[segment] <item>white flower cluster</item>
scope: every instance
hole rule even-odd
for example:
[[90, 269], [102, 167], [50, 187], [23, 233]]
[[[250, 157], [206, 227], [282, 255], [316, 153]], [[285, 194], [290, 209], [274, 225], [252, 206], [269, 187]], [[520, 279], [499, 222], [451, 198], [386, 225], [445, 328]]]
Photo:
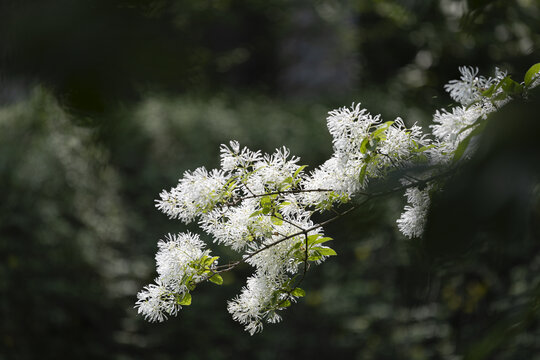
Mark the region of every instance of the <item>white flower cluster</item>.
[[327, 121], [329, 131], [333, 137], [334, 155], [321, 166], [311, 173], [304, 183], [304, 189], [312, 190], [321, 189], [332, 189], [334, 192], [310, 192], [304, 194], [303, 198], [306, 204], [315, 204], [324, 209], [331, 207], [334, 202], [343, 202], [355, 195], [366, 187], [370, 178], [376, 178], [384, 176], [388, 170], [402, 167], [412, 162], [418, 155], [420, 150], [430, 144], [430, 140], [423, 134], [420, 127], [415, 124], [408, 130], [401, 118], [383, 123], [380, 115], [374, 116], [370, 114], [358, 104], [349, 108], [341, 108], [330, 112]]
[[415, 188], [408, 188], [405, 193], [409, 205], [406, 205], [403, 212], [397, 222], [399, 230], [406, 236], [410, 238], [414, 237], [418, 237], [422, 235], [426, 222], [428, 209], [430, 204], [430, 199], [429, 192], [432, 187], [428, 187], [422, 190]]
[[460, 80], [452, 80], [443, 87], [454, 101], [466, 106], [482, 99], [482, 92], [499, 83], [502, 79], [506, 77], [506, 73], [497, 68], [495, 70], [495, 76], [487, 78], [483, 76], [478, 76], [479, 69], [477, 68], [463, 66], [458, 68], [461, 74]]
[[176, 315], [183, 305], [189, 305], [191, 298], [190, 291], [194, 289], [194, 285], [211, 277], [217, 263], [217, 257], [210, 257], [210, 250], [204, 250], [205, 245], [196, 234], [186, 233], [177, 235], [168, 235], [165, 241], [161, 240], [158, 244], [159, 249], [156, 258], [157, 270], [159, 277], [155, 280], [155, 284], [151, 284], [145, 287], [143, 291], [139, 292], [136, 307], [139, 313], [150, 321], [162, 321], [167, 319], [167, 315]]
[[[461, 104], [450, 111], [444, 109], [436, 111], [433, 120], [434, 124], [430, 125], [432, 132], [436, 139], [444, 143], [447, 151], [454, 151], [459, 143], [461, 143], [474, 129], [475, 125], [479, 125], [479, 120], [487, 119], [487, 115], [495, 111], [509, 101], [509, 97], [505, 95], [502, 87], [498, 86], [505, 77], [507, 73], [500, 71], [497, 67], [494, 78], [486, 78], [482, 76], [477, 76], [478, 72], [478, 68], [466, 67], [460, 67], [459, 69], [462, 75], [460, 80], [452, 80], [445, 86], [445, 90], [450, 94], [451, 98]], [[493, 92], [488, 96], [482, 94], [491, 88]]]
[[[430, 164], [438, 168], [451, 167], [461, 146], [470, 153], [475, 148], [469, 144], [476, 129], [481, 129], [490, 113], [494, 112], [509, 101], [510, 97], [505, 92], [505, 81], [509, 82], [506, 73], [496, 68], [494, 77], [486, 78], [478, 75], [478, 68], [464, 67], [459, 68], [461, 75], [460, 80], [451, 80], [444, 88], [449, 93], [451, 98], [462, 105], [453, 108], [449, 111], [445, 109], [437, 110], [434, 115], [431, 127], [433, 138], [432, 147], [425, 152]], [[407, 237], [418, 237], [422, 235], [429, 206], [429, 185], [426, 189], [410, 188], [405, 192], [408, 202], [401, 216], [397, 221], [399, 230]], [[425, 177], [433, 176], [433, 171], [428, 171]]]
[[200, 167], [193, 172], [188, 171], [184, 173], [184, 177], [180, 179], [179, 184], [168, 192], [164, 191], [160, 194], [161, 200], [157, 202], [157, 208], [166, 214], [171, 218], [177, 218], [186, 223], [193, 221], [200, 213], [205, 211], [213, 206], [219, 200], [220, 192], [226, 181], [222, 171], [214, 170], [209, 173], [204, 167]]
[[[296, 288], [294, 278], [301, 266], [307, 267], [309, 263], [319, 263], [336, 253], [322, 243], [330, 239], [322, 237], [321, 230], [310, 220], [313, 210], [306, 206], [302, 193], [306, 176], [303, 171], [304, 167], [297, 164], [299, 159], [291, 156], [287, 148], [278, 149], [272, 154], [263, 154], [241, 147], [237, 141], [231, 141], [229, 145], [221, 145], [221, 169], [209, 171], [203, 168], [185, 174], [176, 187], [161, 193], [155, 206], [170, 217], [187, 223], [197, 220], [204, 231], [213, 237], [214, 242], [225, 245], [243, 254], [243, 261], [253, 266], [255, 271], [239, 296], [229, 302], [229, 310], [235, 319], [245, 325], [247, 331], [253, 333], [262, 329], [263, 321], [276, 322], [281, 318], [277, 313], [303, 294], [303, 290]], [[164, 295], [163, 286], [179, 298], [187, 288], [183, 281], [173, 280], [188, 276], [193, 285], [208, 279], [208, 275], [187, 271], [193, 268], [185, 265], [188, 257], [201, 258], [210, 255], [191, 247], [184, 257], [163, 249], [177, 248], [169, 243], [160, 243], [160, 251], [157, 256], [159, 280], [139, 294], [138, 310], [152, 320], [161, 320], [164, 313], [175, 314], [178, 307], [172, 306], [169, 297]], [[154, 301], [154, 294], [159, 295], [163, 301]], [[186, 243], [178, 247], [190, 245]]]
[[[182, 306], [191, 303], [191, 292], [198, 283], [208, 280], [221, 285], [220, 272], [229, 270], [243, 261], [255, 269], [240, 294], [228, 303], [228, 312], [252, 334], [262, 330], [264, 322], [274, 323], [281, 320], [279, 313], [305, 294], [298, 286], [311, 264], [319, 264], [336, 252], [324, 244], [332, 239], [322, 235], [322, 227], [311, 220], [313, 214], [350, 201], [356, 197], [371, 198], [367, 186], [370, 179], [383, 178], [392, 170], [401, 169], [401, 181], [408, 203], [397, 223], [399, 230], [408, 238], [422, 236], [432, 192], [439, 175], [453, 166], [469, 147], [469, 143], [489, 114], [508, 102], [510, 91], [518, 91], [520, 86], [498, 69], [494, 78], [480, 77], [477, 69], [461, 67], [461, 80], [454, 80], [444, 87], [460, 105], [450, 110], [439, 110], [434, 115], [431, 138], [416, 125], [407, 128], [401, 117], [384, 123], [379, 115], [373, 116], [358, 104], [331, 111], [327, 119], [328, 129], [333, 138], [334, 152], [330, 159], [307, 175], [287, 148], [278, 149], [271, 155], [241, 147], [236, 140], [221, 146], [221, 167], [210, 171], [201, 167], [192, 172], [186, 172], [175, 188], [161, 193], [155, 206], [170, 217], [187, 223], [197, 220], [200, 226], [216, 243], [224, 245], [241, 254], [241, 259], [234, 263], [218, 266], [216, 257], [212, 257], [198, 236], [189, 233], [172, 236], [161, 242], [156, 256], [158, 279], [138, 294], [137, 310], [151, 321], [162, 321], [169, 315], [175, 315]], [[415, 175], [408, 174], [416, 163], [424, 165], [414, 169]]]
[[[225, 245], [243, 254], [243, 260], [256, 269], [239, 295], [229, 302], [228, 309], [234, 319], [240, 322], [252, 334], [262, 329], [263, 321], [275, 322], [281, 319], [278, 312], [291, 304], [304, 291], [296, 287], [295, 276], [312, 263], [320, 263], [336, 252], [322, 244], [331, 239], [323, 237], [321, 230], [310, 218], [315, 211], [330, 208], [334, 202], [347, 202], [368, 184], [368, 179], [382, 176], [390, 168], [401, 167], [411, 162], [429, 142], [418, 126], [407, 129], [401, 119], [383, 123], [379, 116], [373, 117], [357, 104], [350, 109], [344, 108], [330, 112], [327, 125], [334, 138], [334, 156], [307, 176], [295, 157], [291, 157], [287, 148], [280, 148], [270, 155], [243, 148], [235, 141], [221, 147], [221, 169], [209, 171], [203, 168], [185, 174], [176, 187], [162, 192], [155, 206], [167, 215], [187, 223], [197, 219], [202, 229], [214, 238], [214, 242]], [[152, 320], [162, 320], [165, 314], [176, 314], [178, 307], [173, 294], [179, 299], [187, 289], [183, 281], [175, 280], [189, 275], [193, 285], [207, 279], [187, 271], [186, 258], [164, 250], [174, 248], [179, 244], [160, 243], [160, 251], [157, 256], [159, 280], [139, 294], [138, 310]], [[197, 259], [206, 254], [192, 248], [187, 252]]]

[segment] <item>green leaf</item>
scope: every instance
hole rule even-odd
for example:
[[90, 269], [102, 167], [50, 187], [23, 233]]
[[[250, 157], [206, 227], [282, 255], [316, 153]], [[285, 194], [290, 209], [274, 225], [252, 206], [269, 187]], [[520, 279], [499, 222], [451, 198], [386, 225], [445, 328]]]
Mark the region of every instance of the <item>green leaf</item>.
[[280, 203], [278, 207], [281, 209], [282, 208], [291, 204], [291, 202], [285, 201], [281, 203]]
[[509, 95], [517, 95], [521, 94], [523, 90], [523, 86], [513, 80], [512, 80], [509, 76], [504, 78], [501, 82], [502, 84], [502, 88], [505, 93]]
[[321, 237], [311, 243], [315, 245], [316, 244], [320, 244], [324, 243], [328, 241], [332, 241], [333, 239], [329, 237]]
[[302, 170], [303, 171], [307, 166], [308, 165], [303, 165], [299, 167], [295, 172], [293, 177], [296, 178]]
[[429, 145], [423, 146], [419, 148], [414, 148], [410, 150], [415, 153], [423, 152], [427, 150], [435, 147], [434, 143]]
[[469, 125], [468, 125], [460, 130], [458, 133], [459, 134], [460, 134], [466, 131], [479, 125], [478, 123], [474, 123]]
[[318, 252], [316, 252], [318, 251], [314, 252], [314, 254], [310, 255], [307, 260], [310, 261], [317, 261], [321, 259], [322, 259], [322, 255]]
[[183, 298], [179, 301], [179, 305], [187, 306], [191, 305], [192, 299], [192, 297], [190, 293], [188, 292], [186, 293], [185, 293]]
[[196, 286], [193, 282], [189, 281], [186, 285], [188, 289], [188, 290], [192, 291], [195, 290]]
[[454, 154], [453, 161], [455, 162], [459, 160], [463, 155], [468, 146], [469, 143], [472, 137], [470, 133], [466, 138], [463, 139], [457, 147]]
[[321, 254], [321, 255], [328, 256], [334, 256], [338, 254], [332, 249], [330, 248], [317, 247], [317, 248], [312, 249], [315, 250]]
[[332, 238], [328, 237], [323, 237], [319, 234], [312, 234], [314, 235], [309, 235], [307, 241], [308, 245], [322, 244], [322, 243], [333, 240]]
[[524, 80], [524, 82], [525, 86], [529, 86], [532, 82], [537, 76], [540, 76], [540, 63], [537, 63], [535, 64], [529, 68], [525, 75]]
[[367, 164], [364, 164], [361, 169], [359, 177], [359, 181], [362, 185], [363, 184], [366, 174], [367, 168]]
[[311, 234], [313, 235], [308, 235], [307, 237], [307, 241], [308, 245], [312, 244], [322, 235], [318, 234]]
[[265, 196], [261, 198], [260, 203], [261, 207], [270, 207], [272, 203], [272, 201], [270, 197], [269, 196]]
[[496, 101], [504, 100], [508, 97], [508, 93], [504, 92], [502, 92], [491, 99], [493, 103], [493, 101]]
[[491, 97], [495, 91], [497, 86], [496, 84], [492, 84], [488, 89], [480, 93], [484, 96], [487, 97]]
[[365, 154], [367, 150], [367, 146], [369, 142], [369, 138], [368, 136], [364, 138], [360, 146], [360, 152], [363, 154]]
[[487, 121], [483, 121], [462, 140], [457, 147], [454, 153], [453, 161], [455, 162], [461, 159], [470, 142], [471, 139], [475, 136], [481, 133], [485, 127], [487, 123]]
[[257, 210], [259, 211], [256, 211], [250, 215], [250, 218], [253, 217], [257, 216], [261, 214], [262, 214], [262, 210]]
[[274, 213], [271, 217], [271, 221], [274, 225], [281, 226], [283, 223], [283, 216], [279, 213]]
[[379, 139], [373, 139], [373, 141], [370, 141], [367, 147], [368, 149], [368, 150], [372, 151], [376, 149], [377, 145], [380, 141]]
[[291, 306], [291, 304], [290, 300], [285, 300], [279, 304], [279, 306], [280, 308], [287, 307]]
[[223, 278], [218, 274], [214, 274], [213, 276], [208, 279], [210, 281], [218, 285], [222, 285], [223, 283]]
[[298, 287], [296, 287], [291, 293], [291, 295], [298, 297], [304, 297], [305, 295], [305, 291], [302, 289]]
[[372, 134], [373, 139], [374, 138], [377, 138], [383, 140], [384, 137], [385, 139], [385, 136], [380, 136], [385, 134], [382, 133], [389, 128], [394, 122], [395, 121], [387, 121], [379, 126]]

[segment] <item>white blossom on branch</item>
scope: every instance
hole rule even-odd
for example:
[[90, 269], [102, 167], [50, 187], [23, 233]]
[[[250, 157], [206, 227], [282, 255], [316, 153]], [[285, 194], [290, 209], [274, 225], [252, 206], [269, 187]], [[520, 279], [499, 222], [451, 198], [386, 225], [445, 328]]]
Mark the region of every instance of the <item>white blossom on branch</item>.
[[[475, 139], [489, 120], [489, 115], [517, 96], [523, 96], [539, 82], [540, 64], [536, 64], [526, 74], [524, 83], [517, 83], [497, 68], [494, 77], [478, 76], [478, 68], [460, 67], [461, 78], [448, 83], [445, 88], [459, 105], [453, 108], [436, 110], [427, 134], [416, 123], [409, 127], [402, 118], [384, 122], [380, 115], [372, 115], [358, 104], [330, 111], [327, 118], [328, 129], [333, 138], [333, 154], [328, 160], [307, 174], [298, 157], [292, 156], [285, 146], [270, 154], [251, 150], [234, 141], [220, 147], [220, 169], [208, 170], [203, 167], [185, 173], [176, 186], [160, 194], [155, 206], [171, 218], [178, 219], [187, 224], [194, 221], [218, 244], [228, 247], [238, 253], [238, 259], [220, 265], [197, 234], [186, 233], [168, 236], [159, 243], [156, 258], [158, 278], [139, 292], [136, 308], [148, 321], [163, 321], [191, 303], [191, 292], [201, 283], [209, 281], [220, 285], [223, 281], [220, 274], [244, 263], [252, 267], [253, 272], [238, 296], [228, 302], [228, 312], [251, 334], [261, 331], [265, 323], [274, 323], [281, 320], [281, 312], [306, 293], [299, 286], [312, 265], [318, 265], [337, 253], [327, 244], [332, 239], [324, 235], [324, 225], [375, 199], [392, 193], [404, 191], [407, 202], [396, 226], [407, 238], [422, 237], [433, 191], [444, 191], [445, 177], [473, 152]], [[370, 191], [370, 182], [376, 179], [383, 180], [393, 173], [400, 175], [400, 186], [377, 192]], [[329, 211], [335, 215], [320, 223], [313, 221], [313, 214]]]

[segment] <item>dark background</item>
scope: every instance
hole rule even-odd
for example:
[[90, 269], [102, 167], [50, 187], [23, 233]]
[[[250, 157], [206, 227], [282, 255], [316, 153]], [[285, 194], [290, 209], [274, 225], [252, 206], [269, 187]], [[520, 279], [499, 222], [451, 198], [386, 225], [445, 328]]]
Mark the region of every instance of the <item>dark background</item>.
[[[405, 202], [400, 193], [370, 204], [327, 228], [339, 256], [312, 270], [305, 282], [306, 297], [285, 312], [284, 321], [252, 337], [226, 313], [226, 301], [238, 293], [251, 270], [247, 267], [226, 276], [224, 286], [201, 285], [193, 295], [193, 305], [163, 324], [148, 324], [135, 314], [136, 293], [155, 276], [154, 259], [157, 241], [167, 233], [184, 231], [187, 227], [158, 212], [152, 204], [162, 188], [170, 189], [186, 169], [217, 167], [219, 144], [235, 139], [248, 146], [268, 152], [284, 144], [313, 169], [331, 155], [331, 139], [324, 124], [327, 111], [357, 101], [389, 121], [401, 115], [409, 126], [416, 122], [427, 128], [435, 109], [452, 105], [442, 86], [459, 75], [458, 66], [477, 65], [483, 74], [492, 75], [495, 66], [505, 69], [519, 82], [528, 67], [540, 60], [540, 4], [533, 0], [508, 1], [398, 0], [359, 1], [115, 0], [0, 1], [0, 281], [0, 359], [232, 359], [346, 358], [363, 359], [540, 359], [539, 301], [540, 289], [540, 220], [538, 94], [512, 103], [493, 118], [474, 158], [434, 200], [424, 239], [407, 240], [397, 232], [395, 223]], [[212, 246], [225, 259], [234, 259], [234, 253]]]

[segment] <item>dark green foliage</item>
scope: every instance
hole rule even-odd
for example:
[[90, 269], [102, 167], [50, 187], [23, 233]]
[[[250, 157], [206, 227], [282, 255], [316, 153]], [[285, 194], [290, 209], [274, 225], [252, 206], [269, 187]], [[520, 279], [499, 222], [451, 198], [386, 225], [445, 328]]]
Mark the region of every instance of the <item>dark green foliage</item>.
[[52, 98], [41, 90], [37, 90], [28, 102], [0, 110], [0, 185], [3, 194], [0, 206], [0, 260], [2, 264], [0, 271], [0, 359], [55, 359], [61, 354], [68, 358], [112, 358], [122, 345], [117, 342], [115, 333], [120, 330], [120, 320], [124, 316], [122, 307], [114, 300], [115, 291], [109, 290], [121, 282], [110, 282], [103, 270], [116, 260], [113, 248], [120, 241], [122, 221], [119, 217], [119, 205], [113, 176], [108, 172], [107, 165], [87, 131], [75, 128]]

